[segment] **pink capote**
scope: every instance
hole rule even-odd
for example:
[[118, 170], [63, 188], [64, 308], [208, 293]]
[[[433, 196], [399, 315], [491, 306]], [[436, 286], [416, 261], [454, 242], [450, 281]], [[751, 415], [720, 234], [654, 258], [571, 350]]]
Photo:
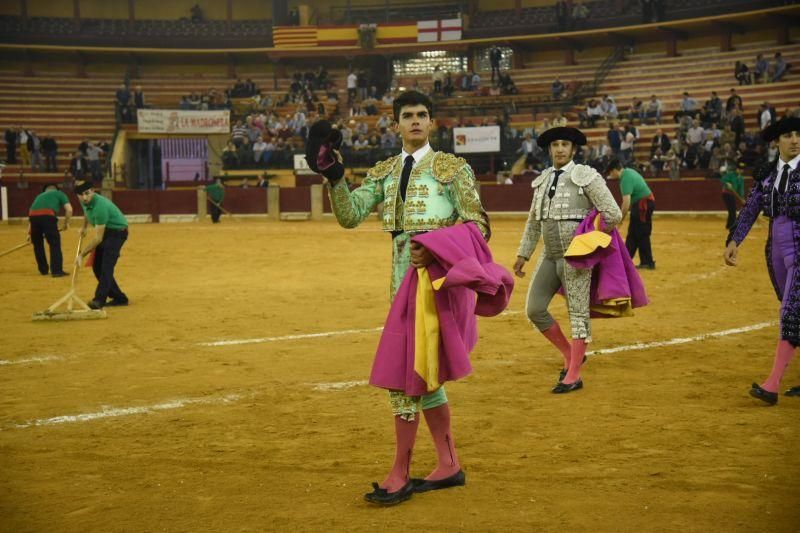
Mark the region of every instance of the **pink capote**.
[[[600, 248], [587, 256], [566, 258], [567, 262], [575, 268], [594, 268], [591, 281], [590, 306], [600, 305], [607, 300], [630, 297], [632, 308], [643, 307], [649, 303], [644, 286], [620, 234], [616, 228], [611, 233], [611, 244], [605, 248]], [[593, 209], [579, 225], [575, 232], [575, 236], [594, 231], [594, 220], [598, 213], [597, 209]], [[611, 318], [615, 316], [592, 311], [590, 316], [598, 318]], [[604, 221], [600, 218], [600, 230], [604, 228]]]
[[[440, 334], [439, 345], [439, 382], [453, 381], [469, 375], [473, 371], [468, 357], [478, 340], [476, 315], [495, 316], [507, 307], [514, 285], [513, 277], [507, 269], [493, 262], [492, 255], [484, 238], [474, 223], [464, 223], [415, 236], [411, 240], [424, 246], [436, 259], [427, 268], [431, 281], [446, 277], [444, 284], [435, 293], [435, 301], [439, 319]], [[416, 296], [418, 279], [417, 271], [411, 266], [401, 283], [389, 312], [377, 350], [370, 378], [370, 384], [382, 388], [402, 391], [411, 397], [428, 393], [426, 383], [414, 370]]]

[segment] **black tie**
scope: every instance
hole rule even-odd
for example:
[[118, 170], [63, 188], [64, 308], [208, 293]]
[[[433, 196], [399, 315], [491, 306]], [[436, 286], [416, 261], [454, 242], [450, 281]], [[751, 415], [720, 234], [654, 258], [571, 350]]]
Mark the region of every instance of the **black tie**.
[[779, 194], [783, 194], [786, 192], [787, 188], [790, 165], [786, 163], [783, 168], [783, 172], [782, 172], [778, 186], [778, 190]]
[[405, 160], [404, 165], [401, 176], [400, 188], [400, 192], [402, 200], [405, 201], [406, 195], [406, 190], [414, 162], [414, 158], [412, 155], [408, 155]]
[[555, 196], [556, 189], [560, 175], [565, 171], [561, 170], [555, 170], [555, 175], [551, 185], [549, 189], [548, 194], [549, 199], [551, 199]]

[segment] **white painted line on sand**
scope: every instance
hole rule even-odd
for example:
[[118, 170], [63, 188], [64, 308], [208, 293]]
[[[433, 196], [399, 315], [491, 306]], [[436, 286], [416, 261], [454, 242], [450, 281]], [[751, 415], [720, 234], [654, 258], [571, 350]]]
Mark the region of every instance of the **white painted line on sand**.
[[291, 340], [295, 340], [316, 338], [336, 336], [352, 334], [368, 333], [382, 331], [383, 327], [375, 328], [342, 330], [307, 334], [287, 335], [274, 337], [270, 337], [247, 339], [238, 339], [219, 341], [198, 343], [198, 345], [211, 347], [249, 344], [264, 343]]
[[153, 405], [136, 407], [117, 408], [103, 407], [101, 411], [74, 415], [66, 415], [34, 420], [12, 426], [12, 428], [21, 429], [38, 426], [43, 426], [90, 421], [107, 418], [135, 415], [161, 411], [179, 409], [188, 405], [199, 404], [212, 404], [231, 403], [241, 399], [246, 395], [238, 394], [231, 394], [221, 397], [209, 397], [177, 399]]
[[369, 381], [365, 380], [358, 381], [337, 382], [325, 383], [319, 383], [314, 385], [313, 388], [314, 390], [325, 391], [335, 391], [344, 390], [359, 386], [367, 385]]
[[627, 351], [639, 350], [651, 348], [683, 344], [719, 337], [727, 336], [745, 332], [754, 331], [773, 326], [777, 323], [776, 322], [765, 322], [742, 327], [703, 334], [691, 337], [674, 338], [662, 341], [657, 341], [646, 343], [640, 343], [590, 351], [585, 355], [599, 355]]
[[0, 366], [9, 365], [13, 365], [33, 363], [42, 363], [54, 361], [58, 360], [62, 360], [65, 358], [58, 356], [37, 356], [29, 358], [16, 360], [10, 360], [0, 359]]

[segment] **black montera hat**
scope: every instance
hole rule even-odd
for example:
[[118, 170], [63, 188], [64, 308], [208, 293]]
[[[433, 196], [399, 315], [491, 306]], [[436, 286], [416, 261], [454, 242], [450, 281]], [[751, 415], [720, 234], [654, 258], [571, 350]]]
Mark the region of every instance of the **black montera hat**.
[[767, 142], [770, 142], [779, 138], [782, 134], [794, 131], [800, 132], [800, 118], [796, 117], [784, 117], [775, 124], [769, 126], [763, 130], [761, 134], [763, 139]]
[[79, 181], [75, 183], [74, 192], [77, 194], [81, 194], [86, 191], [92, 188], [92, 186], [93, 186], [91, 181]]
[[546, 150], [552, 142], [558, 140], [565, 140], [570, 141], [575, 145], [581, 146], [586, 144], [587, 142], [586, 136], [578, 129], [570, 127], [555, 127], [547, 130], [538, 137], [537, 142], [538, 146]]

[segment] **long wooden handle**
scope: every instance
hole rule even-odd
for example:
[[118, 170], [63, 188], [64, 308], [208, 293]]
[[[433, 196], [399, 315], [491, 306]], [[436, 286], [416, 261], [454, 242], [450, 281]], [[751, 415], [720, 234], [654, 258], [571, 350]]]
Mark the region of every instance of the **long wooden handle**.
[[226, 209], [221, 205], [210, 198], [207, 200], [217, 207], [226, 214], [232, 216], [232, 213]]
[[76, 263], [80, 255], [82, 245], [83, 235], [82, 230], [79, 234], [79, 239], [77, 247], [76, 255], [75, 259], [77, 260], [73, 264], [73, 270], [71, 278], [71, 289], [74, 293], [76, 285], [76, 278], [78, 270], [78, 267]]
[[25, 242], [14, 247], [1, 253], [0, 252], [0, 257], [7, 255], [11, 253], [27, 246], [31, 243]]

